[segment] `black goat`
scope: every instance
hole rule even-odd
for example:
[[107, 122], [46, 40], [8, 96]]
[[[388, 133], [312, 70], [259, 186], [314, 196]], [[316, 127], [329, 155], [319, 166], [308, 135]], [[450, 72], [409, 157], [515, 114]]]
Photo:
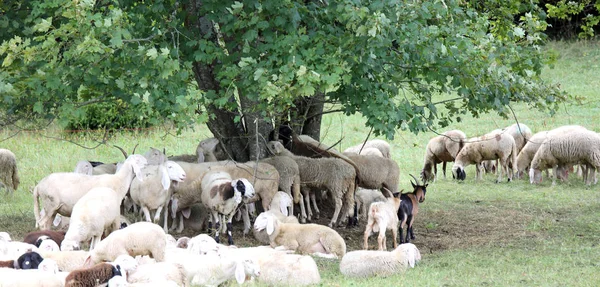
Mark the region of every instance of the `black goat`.
[[[399, 194], [401, 200], [400, 207], [398, 210], [398, 218], [401, 223], [399, 232], [400, 238], [400, 243], [409, 243], [411, 238], [414, 241], [415, 237], [413, 230], [413, 225], [414, 219], [418, 212], [418, 205], [425, 200], [426, 188], [429, 184], [420, 185], [418, 180], [411, 174], [408, 174], [415, 179], [416, 183], [410, 182], [414, 190], [410, 193], [401, 194], [397, 193], [395, 195], [397, 198]], [[403, 230], [405, 225], [407, 226], [407, 231], [406, 236], [407, 237], [403, 238]]]

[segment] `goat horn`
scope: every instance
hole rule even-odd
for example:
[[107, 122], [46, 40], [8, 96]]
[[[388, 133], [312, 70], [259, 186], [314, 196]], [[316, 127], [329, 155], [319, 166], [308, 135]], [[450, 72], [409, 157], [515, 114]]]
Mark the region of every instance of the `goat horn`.
[[135, 151], [137, 147], [139, 144], [139, 143], [135, 145], [133, 149], [132, 154], [135, 154]]
[[112, 145], [115, 147], [119, 149], [123, 154], [126, 159], [127, 159], [128, 155], [124, 149], [116, 145]]
[[411, 174], [408, 174], [415, 180], [415, 184], [417, 185], [421, 185], [420, 184], [417, 178]]

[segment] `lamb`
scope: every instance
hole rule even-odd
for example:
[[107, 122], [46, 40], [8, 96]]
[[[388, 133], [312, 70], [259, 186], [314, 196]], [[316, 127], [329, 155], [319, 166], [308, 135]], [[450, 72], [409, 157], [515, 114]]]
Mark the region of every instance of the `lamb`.
[[91, 189], [74, 205], [69, 227], [64, 240], [61, 245], [61, 250], [69, 251], [72, 250], [79, 250], [81, 242], [86, 242], [91, 239], [90, 250], [93, 250], [100, 240], [105, 231], [109, 234], [114, 231], [119, 229], [121, 224], [120, 219], [120, 205], [125, 193], [119, 193], [107, 187], [99, 187]]
[[161, 212], [164, 207], [164, 229], [167, 233], [168, 205], [171, 195], [169, 191], [172, 181], [179, 183], [184, 181], [186, 177], [186, 173], [180, 165], [172, 161], [167, 161], [157, 165], [151, 165], [147, 166], [142, 169], [142, 177], [137, 177], [132, 181], [130, 189], [130, 195], [133, 202], [141, 207], [141, 209], [144, 213], [146, 221], [151, 222], [150, 211], [155, 210], [154, 222], [157, 223], [159, 221]]
[[89, 268], [79, 269], [72, 271], [68, 275], [65, 280], [65, 287], [93, 286], [106, 283], [115, 276], [123, 276], [121, 269], [119, 265], [115, 265], [108, 263], [99, 263]]
[[141, 255], [150, 255], [158, 262], [164, 261], [164, 256], [166, 243], [164, 230], [159, 226], [153, 223], [145, 222], [138, 222], [132, 224], [125, 228], [115, 231], [109, 235], [103, 240], [99, 242], [86, 260], [85, 265], [95, 264], [104, 261], [112, 261], [122, 254], [128, 254], [132, 256]]
[[18, 173], [16, 157], [10, 150], [6, 149], [0, 149], [0, 187], [4, 186], [7, 189], [6, 192], [12, 194], [16, 190], [17, 190], [20, 183], [20, 179]]
[[[557, 133], [550, 132], [548, 137], [542, 144], [532, 160], [529, 174], [531, 184], [541, 182], [541, 170], [549, 168], [553, 168], [554, 174], [558, 174], [557, 171], [559, 165], [565, 166], [566, 165], [581, 163], [588, 165], [588, 171], [595, 172], [596, 169], [600, 168], [600, 135], [592, 131], [584, 129], [575, 129], [570, 131]], [[587, 177], [586, 184], [590, 185], [593, 177]]]
[[[369, 140], [364, 143], [364, 146], [362, 143], [348, 148], [344, 150], [344, 153], [352, 153], [366, 155], [377, 155], [391, 160], [390, 145], [386, 141], [377, 139]], [[379, 154], [376, 152], [369, 149], [375, 149], [379, 151]], [[362, 147], [362, 152], [361, 150]]]
[[92, 175], [93, 169], [92, 165], [89, 161], [83, 160], [77, 163], [75, 168], [74, 173], [86, 174], [87, 175]]
[[57, 243], [59, 245], [61, 244], [64, 239], [65, 235], [65, 232], [61, 231], [43, 230], [39, 230], [41, 231], [33, 231], [29, 233], [27, 233], [24, 237], [23, 242], [35, 245], [38, 247], [42, 240], [47, 238], [51, 239]]
[[[49, 229], [53, 218], [58, 213], [64, 216], [70, 216], [76, 202], [91, 189], [97, 187], [107, 187], [113, 189], [119, 194], [126, 194], [135, 174], [141, 177], [140, 170], [147, 162], [143, 156], [139, 155], [131, 155], [124, 163], [122, 168], [115, 175], [105, 175], [91, 176], [82, 174], [70, 173], [54, 173], [46, 177], [39, 182], [33, 190], [34, 204], [34, 211], [36, 219], [36, 225], [43, 229]], [[42, 198], [45, 212], [44, 217], [40, 217], [39, 199]]]
[[86, 251], [45, 251], [41, 250], [40, 255], [45, 259], [52, 259], [57, 263], [59, 271], [64, 272], [69, 272], [83, 267], [86, 260], [89, 255], [90, 254]]
[[[414, 219], [418, 213], [418, 204], [424, 202], [426, 193], [427, 184], [421, 185], [415, 177], [411, 175], [416, 182], [417, 183], [410, 182], [413, 188], [412, 192], [400, 195], [401, 202], [400, 207], [398, 210], [398, 218], [401, 222], [400, 227], [400, 237], [401, 243], [410, 243], [409, 236], [413, 241], [415, 238], [413, 227]], [[406, 237], [403, 239], [403, 230], [406, 225], [407, 229]]]
[[271, 247], [283, 246], [285, 249], [294, 250], [302, 254], [315, 254], [319, 256], [339, 258], [343, 256], [346, 252], [346, 245], [342, 237], [334, 230], [328, 227], [316, 224], [306, 224], [284, 223], [280, 222], [276, 217], [267, 213], [261, 213], [256, 219], [253, 227], [259, 231], [266, 228], [269, 238]]
[[321, 279], [317, 265], [315, 261], [311, 256], [292, 254], [284, 254], [284, 255], [276, 257], [277, 259], [267, 261], [261, 265], [261, 273], [258, 281], [271, 286], [302, 286], [315, 285], [319, 284]]
[[383, 195], [380, 190], [374, 189], [366, 189], [359, 187], [356, 191], [356, 207], [359, 213], [359, 219], [367, 217], [368, 208], [370, 207], [371, 203], [384, 201], [387, 199]]
[[[274, 197], [272, 201], [268, 211], [264, 211], [275, 216], [280, 221], [284, 223], [299, 223], [297, 218], [291, 215], [289, 217], [287, 207], [293, 204], [292, 199], [287, 193], [279, 191]], [[269, 244], [269, 237], [265, 230], [259, 231], [253, 228], [253, 232], [254, 236], [260, 243], [265, 244]]]
[[372, 232], [379, 232], [378, 239], [378, 250], [386, 250], [386, 238], [385, 234], [388, 229], [392, 231], [393, 242], [396, 249], [397, 245], [398, 219], [396, 215], [399, 209], [402, 199], [394, 197], [390, 192], [389, 196], [385, 202], [375, 202], [371, 204], [369, 208], [368, 219], [364, 233], [363, 239], [364, 241], [363, 245], [365, 250], [368, 250], [368, 238]]
[[298, 166], [303, 189], [304, 198], [306, 202], [307, 216], [310, 221], [312, 214], [309, 202], [310, 196], [306, 187], [311, 188], [324, 188], [330, 191], [335, 201], [335, 210], [331, 220], [328, 226], [333, 226], [336, 222], [342, 208], [343, 198], [345, 205], [349, 208], [346, 212], [347, 216], [351, 217], [353, 213], [356, 175], [356, 171], [354, 167], [343, 160], [335, 158], [311, 158], [300, 156], [296, 156], [289, 151], [285, 149], [281, 143], [276, 141], [270, 141], [267, 145], [270, 152], [275, 155], [281, 155], [290, 157], [295, 160]]
[[482, 180], [481, 162], [485, 160], [490, 160], [499, 159], [502, 167], [500, 171], [496, 182], [501, 182], [502, 178], [502, 170], [507, 174], [509, 183], [512, 179], [512, 175], [508, 171], [509, 162], [516, 163], [517, 152], [515, 142], [513, 137], [504, 133], [490, 133], [478, 138], [469, 140], [457, 155], [452, 169], [453, 177], [463, 181], [466, 177], [465, 168], [470, 164], [475, 164], [477, 173], [476, 179]]
[[350, 277], [368, 277], [381, 276], [385, 277], [397, 274], [413, 267], [421, 258], [420, 253], [416, 246], [410, 243], [400, 245], [392, 251], [373, 251], [365, 250], [348, 252], [342, 259], [340, 263], [340, 270], [343, 275]]
[[232, 231], [232, 218], [238, 206], [241, 202], [243, 197], [250, 198], [254, 196], [254, 189], [248, 180], [244, 178], [233, 180], [228, 173], [220, 171], [214, 171], [206, 174], [202, 179], [202, 202], [206, 207], [210, 209], [215, 225], [216, 231], [215, 240], [219, 243], [220, 216], [223, 216], [227, 224], [228, 243], [233, 246]]
[[[437, 164], [442, 162], [442, 167], [444, 178], [446, 178], [446, 163], [454, 161], [457, 155], [464, 145], [466, 138], [465, 133], [459, 130], [449, 130], [429, 140], [426, 149], [423, 168], [421, 172], [421, 177], [424, 182], [431, 181], [437, 177]], [[433, 167], [433, 173], [431, 172]]]

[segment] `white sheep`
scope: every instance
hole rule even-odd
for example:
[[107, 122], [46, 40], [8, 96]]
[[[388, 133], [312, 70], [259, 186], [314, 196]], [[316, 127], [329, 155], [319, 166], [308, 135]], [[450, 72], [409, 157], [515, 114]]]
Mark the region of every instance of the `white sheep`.
[[508, 170], [509, 163], [516, 163], [517, 152], [515, 142], [513, 137], [504, 133], [492, 133], [476, 138], [470, 139], [461, 150], [456, 157], [452, 170], [453, 176], [461, 181], [466, 178], [465, 168], [471, 164], [475, 164], [477, 174], [475, 179], [482, 180], [482, 169], [481, 162], [485, 160], [492, 160], [499, 159], [502, 168], [499, 172], [498, 178], [496, 182], [501, 182], [502, 178], [502, 170], [507, 174], [509, 183], [512, 179], [512, 175]]
[[[291, 215], [288, 216], [288, 212], [287, 207], [293, 204], [292, 198], [288, 194], [284, 192], [278, 192], [274, 197], [270, 205], [269, 210], [264, 212], [271, 214], [276, 217], [280, 221], [284, 223], [299, 223], [298, 219], [295, 216]], [[260, 243], [265, 244], [269, 244], [269, 237], [265, 230], [259, 231], [253, 228], [253, 235]]]
[[43, 240], [42, 240], [38, 248], [41, 251], [39, 252], [46, 251], [60, 251], [60, 247], [58, 245], [54, 240], [50, 239], [45, 239]]
[[7, 241], [7, 242], [12, 241], [10, 234], [7, 232], [0, 232], [0, 240]]
[[383, 195], [381, 191], [376, 189], [367, 189], [358, 187], [356, 191], [356, 206], [358, 213], [359, 219], [362, 218], [364, 219], [367, 218], [368, 209], [373, 202], [379, 202], [387, 200]]
[[228, 241], [231, 246], [233, 244], [232, 233], [232, 218], [238, 206], [241, 202], [243, 198], [250, 198], [254, 196], [255, 192], [253, 187], [247, 179], [241, 178], [233, 180], [228, 172], [218, 171], [208, 172], [202, 179], [202, 192], [201, 196], [203, 204], [210, 209], [212, 215], [212, 219], [215, 224], [216, 233], [215, 238], [218, 243], [219, 241], [220, 219], [222, 215], [227, 225]]
[[313, 254], [324, 257], [337, 258], [342, 257], [346, 252], [346, 245], [342, 237], [334, 230], [326, 226], [315, 224], [282, 223], [274, 216], [267, 213], [261, 213], [255, 220], [254, 229], [260, 230], [266, 229], [269, 236], [271, 247], [282, 247], [288, 250], [294, 250], [302, 254]]
[[52, 259], [57, 263], [59, 271], [64, 272], [69, 272], [83, 267], [86, 260], [89, 256], [89, 252], [81, 250], [77, 251], [40, 251], [40, 255], [45, 259]]
[[401, 202], [400, 198], [396, 198], [390, 193], [386, 201], [382, 202], [375, 202], [370, 205], [368, 214], [368, 218], [363, 237], [363, 246], [365, 250], [368, 250], [368, 238], [372, 232], [379, 232], [378, 237], [378, 250], [386, 250], [386, 236], [385, 234], [387, 230], [391, 230], [393, 240], [394, 248], [398, 247], [397, 240], [398, 226], [399, 222], [397, 214]]
[[93, 168], [90, 162], [85, 160], [84, 160], [77, 162], [75, 169], [74, 168], [74, 173], [86, 174], [87, 175], [92, 175]]
[[400, 244], [395, 250], [389, 252], [385, 251], [377, 251], [365, 250], [348, 252], [342, 259], [340, 263], [340, 270], [343, 275], [350, 277], [365, 277], [382, 276], [384, 277], [397, 274], [409, 268], [414, 267], [417, 262], [421, 259], [420, 253], [416, 246], [410, 243]]
[[0, 286], [13, 287], [30, 287], [34, 286], [53, 287], [61, 287], [65, 286], [64, 280], [61, 280], [62, 277], [52, 272], [41, 271], [34, 269], [24, 270], [8, 268], [0, 268]]
[[[423, 168], [421, 172], [421, 177], [424, 182], [434, 180], [437, 176], [437, 164], [442, 162], [442, 167], [444, 178], [446, 178], [446, 163], [454, 161], [457, 155], [464, 145], [466, 138], [466, 134], [459, 130], [449, 130], [429, 140], [426, 149]], [[433, 173], [431, 172], [433, 167]]]
[[151, 283], [157, 281], [172, 281], [178, 284], [176, 286], [184, 286], [186, 281], [185, 271], [183, 267], [179, 264], [172, 263], [168, 262], [158, 262], [153, 264], [146, 264], [137, 266], [133, 272], [128, 273], [127, 280], [130, 283]]
[[6, 192], [12, 194], [18, 187], [20, 183], [20, 179], [18, 175], [18, 171], [16, 157], [9, 149], [0, 149], [0, 189], [3, 185], [7, 189]]
[[[559, 166], [573, 165], [579, 163], [585, 163], [588, 167], [588, 171], [594, 173], [596, 169], [600, 168], [600, 135], [592, 131], [585, 129], [575, 129], [565, 132], [556, 132], [551, 131], [546, 139], [539, 148], [532, 161], [529, 174], [531, 184], [541, 182], [541, 171], [549, 168], [553, 168], [553, 174], [557, 175]], [[591, 184], [592, 177], [587, 177], [586, 184]], [[553, 181], [553, 185], [555, 182], [556, 175]]]
[[169, 190], [172, 181], [179, 183], [183, 182], [186, 177], [186, 173], [180, 165], [172, 161], [167, 161], [158, 165], [149, 165], [143, 168], [141, 177], [137, 177], [132, 181], [130, 189], [130, 197], [135, 204], [139, 205], [144, 213], [146, 221], [151, 222], [150, 212], [155, 210], [154, 223], [158, 223], [161, 212], [164, 207], [164, 224], [163, 228], [167, 233], [168, 205], [171, 195]]
[[532, 136], [532, 132], [530, 128], [524, 124], [522, 123], [515, 123], [510, 126], [503, 129], [502, 131], [510, 135], [514, 138], [517, 150], [517, 153], [520, 152], [525, 145]]
[[[108, 187], [120, 194], [126, 194], [133, 179], [136, 174], [141, 176], [140, 169], [148, 163], [142, 155], [131, 155], [125, 162], [120, 170], [113, 175], [103, 175], [91, 176], [82, 174], [70, 173], [54, 173], [46, 177], [39, 182], [33, 190], [34, 204], [34, 211], [36, 219], [36, 225], [43, 229], [49, 229], [53, 218], [58, 213], [64, 216], [71, 216], [72, 209], [76, 202], [91, 189], [97, 187]], [[40, 217], [39, 198], [43, 200], [44, 217]]]
[[86, 261], [85, 265], [95, 264], [104, 261], [114, 261], [119, 255], [128, 254], [132, 256], [141, 255], [150, 255], [158, 262], [164, 261], [164, 257], [166, 244], [165, 233], [162, 227], [153, 223], [145, 222], [136, 222], [122, 229], [113, 232], [104, 239], [98, 243], [94, 249], [90, 251], [90, 256]]
[[8, 241], [0, 240], [0, 260], [4, 261], [9, 260], [16, 260], [24, 253], [28, 251], [33, 251], [37, 252], [40, 250], [36, 246], [28, 243], [16, 241]]
[[70, 219], [70, 225], [61, 246], [61, 250], [69, 251], [72, 250], [79, 250], [81, 243], [86, 242], [91, 239], [89, 249], [93, 250], [100, 241], [103, 233], [109, 234], [114, 231], [119, 229], [121, 224], [120, 219], [120, 205], [125, 194], [119, 194], [116, 191], [106, 187], [91, 188], [74, 206]]
[[[366, 155], [375, 155], [390, 159], [391, 157], [390, 148], [390, 144], [383, 140], [376, 139], [372, 140], [368, 140], [363, 147], [363, 143], [350, 147], [344, 150], [344, 152]], [[372, 148], [377, 149], [380, 153], [375, 152], [370, 150]], [[361, 150], [362, 147], [362, 152]]]

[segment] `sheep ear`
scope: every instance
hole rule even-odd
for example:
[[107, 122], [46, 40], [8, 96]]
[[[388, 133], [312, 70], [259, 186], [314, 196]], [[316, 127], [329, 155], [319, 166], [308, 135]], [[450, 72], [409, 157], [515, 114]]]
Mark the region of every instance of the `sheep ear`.
[[88, 255], [88, 256], [85, 261], [83, 265], [83, 266], [87, 267], [91, 267], [93, 265], [91, 255]]
[[244, 266], [243, 262], [239, 261], [241, 262], [237, 262], [235, 272], [235, 277], [238, 284], [243, 284], [245, 280], [245, 275]]
[[140, 182], [144, 181], [143, 180], [141, 171], [141, 167], [138, 164], [134, 164], [132, 165], [135, 175]]
[[280, 205], [280, 211], [283, 215], [288, 216], [288, 211], [287, 206], [284, 205]]
[[181, 211], [183, 216], [187, 219], [189, 219], [191, 214], [191, 208], [188, 208], [184, 209]]
[[53, 221], [53, 225], [56, 227], [58, 227], [60, 224], [62, 220], [62, 216], [59, 214], [57, 214], [54, 219]]
[[274, 218], [273, 216], [269, 216], [267, 219], [267, 223], [266, 228], [268, 236], [269, 235], [273, 234], [275, 228], [274, 225]]
[[169, 176], [168, 171], [166, 167], [161, 165], [160, 170], [161, 168], [161, 183], [163, 187], [164, 190], [168, 190], [170, 186], [171, 182], [171, 180]]

